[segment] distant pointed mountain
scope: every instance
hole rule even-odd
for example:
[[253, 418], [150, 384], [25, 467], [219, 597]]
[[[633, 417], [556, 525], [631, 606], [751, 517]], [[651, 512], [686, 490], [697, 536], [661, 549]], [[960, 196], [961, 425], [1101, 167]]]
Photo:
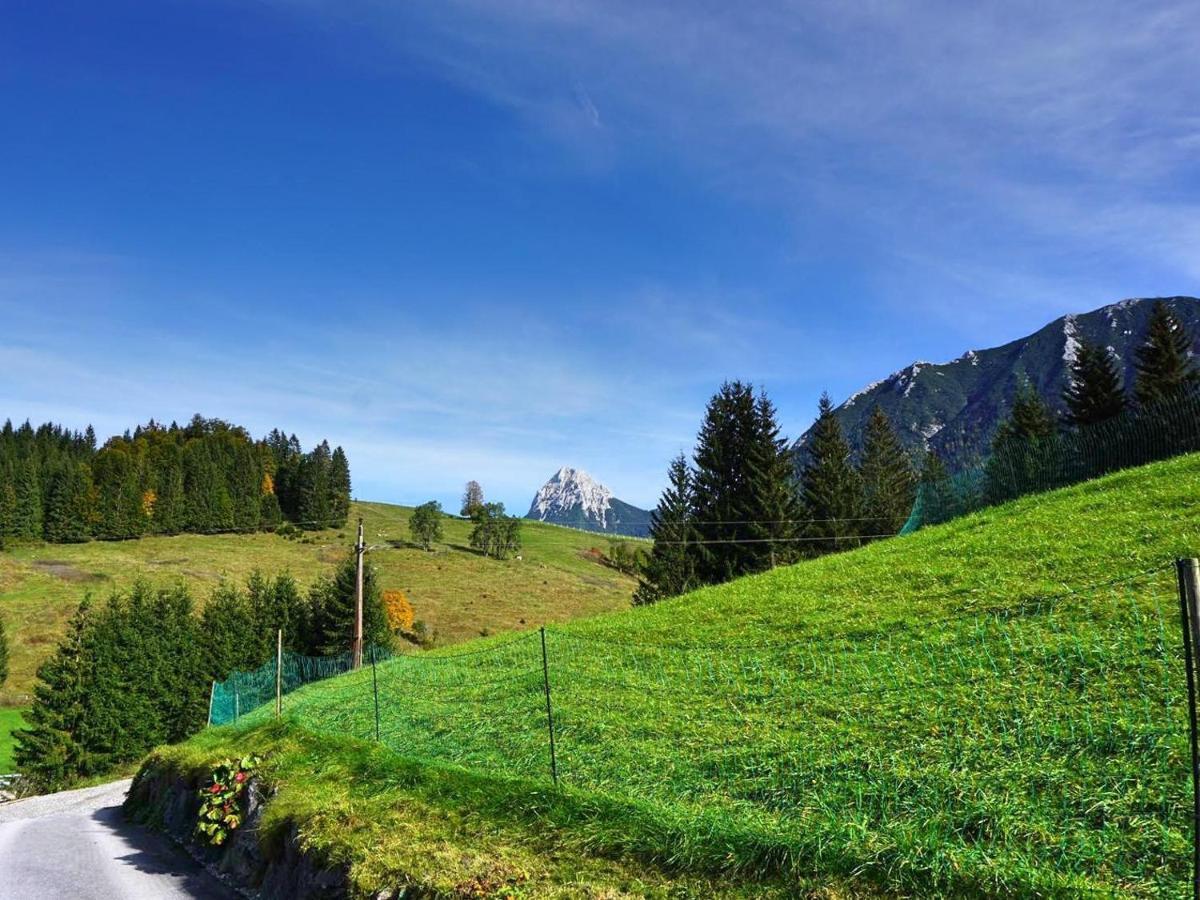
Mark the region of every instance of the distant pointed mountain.
[[593, 531], [644, 537], [649, 531], [650, 513], [613, 497], [611, 491], [582, 470], [563, 466], [537, 492], [526, 518]]
[[[1154, 299], [1129, 299], [1083, 314], [1062, 316], [1033, 334], [996, 348], [969, 351], [954, 361], [941, 364], [917, 362], [855, 393], [834, 411], [854, 447], [859, 449], [868, 416], [877, 404], [889, 416], [906, 444], [914, 449], [934, 448], [951, 469], [961, 469], [986, 456], [995, 430], [1007, 415], [1019, 375], [1024, 373], [1056, 412], [1063, 409], [1062, 395], [1068, 366], [1082, 337], [1111, 348], [1123, 372], [1127, 392], [1132, 390], [1134, 351], [1143, 340]], [[1200, 339], [1200, 299], [1182, 296], [1163, 299], [1195, 337]], [[801, 455], [808, 432], [795, 445]], [[1200, 353], [1199, 339], [1192, 353]]]

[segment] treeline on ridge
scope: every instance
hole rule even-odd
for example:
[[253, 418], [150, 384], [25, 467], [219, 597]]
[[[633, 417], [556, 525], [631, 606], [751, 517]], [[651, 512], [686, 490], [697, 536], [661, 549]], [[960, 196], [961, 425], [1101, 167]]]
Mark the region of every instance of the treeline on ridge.
[[1081, 340], [1067, 371], [1063, 394], [1066, 414], [1057, 416], [1024, 376], [1016, 379], [1008, 415], [996, 433], [988, 460], [973, 469], [951, 475], [933, 450], [914, 456], [904, 448], [886, 414], [876, 405], [868, 420], [861, 448], [855, 453], [843, 432], [827, 393], [820, 399], [817, 420], [797, 453], [780, 434], [775, 407], [764, 393], [741, 381], [725, 382], [708, 403], [691, 460], [681, 454], [669, 464], [668, 484], [651, 519], [652, 550], [641, 564], [635, 604], [649, 603], [800, 559], [853, 548], [912, 527], [944, 521], [969, 511], [1032, 493], [1072, 484], [1109, 472], [1200, 449], [1200, 369], [1191, 353], [1193, 338], [1164, 302], [1154, 306], [1144, 342], [1136, 349], [1134, 384], [1124, 385], [1112, 350]]
[[244, 428], [197, 415], [188, 424], [164, 426], [153, 421], [99, 446], [92, 426], [81, 433], [50, 423], [35, 428], [28, 422], [16, 427], [8, 420], [0, 432], [0, 540], [41, 539], [54, 543], [130, 539], [152, 534], [208, 533], [275, 529], [286, 521], [305, 529], [343, 526], [348, 518], [351, 490], [349, 463], [341, 446], [331, 450], [327, 441], [304, 453], [297, 438], [276, 430], [256, 442]]
[[[154, 588], [143, 581], [97, 605], [85, 598], [52, 656], [40, 667], [26, 729], [16, 732], [15, 759], [20, 771], [42, 789], [58, 788], [79, 778], [100, 775], [137, 758], [159, 743], [180, 741], [203, 727], [207, 720], [210, 685], [237, 670], [253, 669], [274, 656], [277, 632], [282, 631], [285, 649], [305, 655], [331, 655], [350, 651], [355, 619], [355, 559], [351, 553], [332, 575], [319, 579], [305, 594], [287, 573], [271, 578], [255, 572], [243, 589], [229, 584], [217, 588], [198, 616], [186, 587]], [[393, 641], [375, 567], [364, 565], [364, 637], [367, 644], [388, 649]]]

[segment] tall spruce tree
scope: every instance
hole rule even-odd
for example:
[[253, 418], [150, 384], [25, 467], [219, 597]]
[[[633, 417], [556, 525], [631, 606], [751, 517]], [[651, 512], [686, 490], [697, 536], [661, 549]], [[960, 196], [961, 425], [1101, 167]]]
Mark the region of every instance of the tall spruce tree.
[[227, 679], [233, 671], [254, 669], [265, 660], [263, 643], [256, 632], [255, 621], [247, 595], [232, 585], [222, 584], [215, 590], [204, 607], [201, 618], [201, 626], [209, 679], [219, 681]]
[[922, 525], [936, 524], [950, 520], [962, 512], [963, 506], [948, 471], [936, 451], [929, 449], [924, 456], [920, 476], [920, 490], [919, 505], [920, 521]]
[[1144, 406], [1164, 400], [1200, 383], [1200, 376], [1191, 357], [1194, 340], [1168, 306], [1163, 301], [1157, 301], [1153, 306], [1145, 340], [1135, 353], [1136, 376], [1134, 388], [1138, 403]]
[[820, 398], [817, 417], [804, 450], [804, 462], [801, 477], [801, 496], [804, 513], [807, 518], [805, 536], [812, 539], [805, 549], [812, 555], [857, 547], [860, 522], [864, 508], [864, 499], [862, 478], [851, 462], [851, 450], [833, 410], [832, 402], [827, 393]]
[[94, 514], [93, 490], [89, 466], [84, 463], [66, 459], [49, 476], [44, 517], [44, 534], [47, 541], [57, 543], [74, 543], [86, 541], [91, 537], [91, 527]]
[[[310, 591], [310, 605], [312, 618], [312, 651], [321, 655], [333, 655], [350, 652], [353, 642], [356, 613], [355, 602], [356, 562], [353, 551], [332, 577], [319, 580]], [[363, 631], [365, 644], [381, 647], [391, 647], [393, 634], [389, 628], [375, 566], [364, 561], [363, 594]]]
[[698, 585], [695, 566], [698, 547], [690, 543], [696, 539], [693, 524], [693, 494], [692, 473], [683, 453], [672, 460], [668, 472], [668, 485], [651, 515], [650, 536], [654, 542], [648, 557], [642, 568], [638, 587], [633, 596], [634, 605], [645, 605], [687, 592]]
[[338, 528], [345, 526], [349, 516], [352, 491], [349, 463], [343, 448], [339, 446], [334, 449], [330, 460], [329, 479], [329, 508], [330, 526]]
[[1108, 348], [1086, 339], [1081, 339], [1068, 370], [1068, 384], [1063, 393], [1063, 400], [1066, 406], [1065, 420], [1071, 425], [1080, 426], [1093, 425], [1117, 416], [1124, 409], [1125, 397], [1120, 374], [1116, 362]]
[[866, 519], [859, 529], [859, 534], [869, 536], [890, 535], [898, 533], [911, 514], [916, 494], [916, 477], [910, 456], [901, 443], [889, 419], [880, 407], [875, 406], [866, 425], [859, 470], [863, 487], [863, 515]]
[[14, 489], [15, 495], [13, 532], [16, 537], [38, 539], [43, 536], [43, 520], [42, 491], [38, 464], [31, 454], [18, 461], [15, 470], [15, 478]]
[[752, 476], [749, 467], [760, 436], [753, 389], [748, 383], [724, 382], [708, 403], [694, 454], [694, 527], [703, 542], [696, 545], [695, 572], [702, 583], [720, 583], [759, 569], [759, 547], [742, 542], [748, 535], [749, 520], [765, 518], [754, 510]]
[[755, 403], [755, 432], [747, 454], [747, 472], [750, 477], [747, 525], [743, 532], [752, 543], [747, 545], [755, 558], [753, 572], [794, 561], [798, 554], [799, 521], [802, 515], [794, 460], [787, 439], [782, 437], [775, 406], [761, 389]]
[[988, 503], [998, 503], [1051, 485], [1058, 444], [1058, 432], [1054, 414], [1030, 381], [1023, 375], [1017, 382], [1009, 417], [998, 428], [992, 444], [992, 453], [985, 465], [985, 497]]
[[86, 597], [71, 619], [67, 631], [53, 654], [38, 670], [32, 708], [24, 715], [29, 727], [15, 732], [14, 759], [20, 771], [42, 788], [53, 789], [80, 775], [91, 774], [94, 770], [84, 743], [85, 711], [91, 680], [90, 642], [91, 604]]

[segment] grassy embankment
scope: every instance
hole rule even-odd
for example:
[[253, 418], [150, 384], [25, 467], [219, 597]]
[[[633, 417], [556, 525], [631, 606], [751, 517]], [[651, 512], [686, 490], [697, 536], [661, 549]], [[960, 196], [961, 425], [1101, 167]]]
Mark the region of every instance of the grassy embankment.
[[15, 708], [0, 708], [0, 774], [6, 774], [13, 771], [13, 764], [12, 755], [14, 744], [11, 733], [25, 726], [22, 716], [23, 710]]
[[662, 891], [691, 892], [706, 877], [730, 892], [841, 895], [888, 891], [920, 896], [1186, 896], [1190, 855], [1188, 750], [1177, 608], [1169, 560], [1200, 549], [1200, 456], [1190, 456], [1023, 500], [908, 536], [697, 592], [674, 601], [550, 629], [549, 653], [561, 787], [550, 786], [540, 648], [536, 636], [500, 637], [379, 667], [382, 747], [375, 746], [370, 670], [310, 686], [286, 698], [284, 724], [269, 723], [264, 711], [157, 754], [155, 762], [192, 770], [223, 754], [253, 750], [270, 754], [265, 775], [281, 787], [272, 816], [297, 822], [311, 846], [348, 865], [362, 892], [407, 881], [452, 894], [479, 879], [520, 884], [521, 896], [618, 896], [636, 876]]
[[[354, 503], [350, 523], [362, 515], [373, 563], [381, 569], [383, 587], [404, 589], [420, 619], [436, 634], [437, 644], [453, 644], [473, 637], [626, 608], [636, 581], [599, 563], [589, 549], [607, 549], [607, 537], [528, 521], [522, 526], [523, 558], [500, 562], [483, 558], [468, 547], [471, 522], [446, 518], [444, 540], [431, 553], [407, 544], [410, 508], [376, 503]], [[73, 545], [24, 545], [0, 553], [0, 612], [8, 631], [11, 655], [9, 679], [0, 691], [0, 707], [27, 704], [37, 667], [53, 649], [76, 605], [87, 591], [102, 599], [115, 588], [127, 588], [137, 577], [164, 584], [183, 579], [200, 604], [223, 579], [243, 584], [250, 571], [289, 572], [304, 586], [336, 565], [354, 544], [353, 524], [343, 529], [315, 532], [293, 541], [272, 534], [154, 537], [124, 542], [95, 542]]]

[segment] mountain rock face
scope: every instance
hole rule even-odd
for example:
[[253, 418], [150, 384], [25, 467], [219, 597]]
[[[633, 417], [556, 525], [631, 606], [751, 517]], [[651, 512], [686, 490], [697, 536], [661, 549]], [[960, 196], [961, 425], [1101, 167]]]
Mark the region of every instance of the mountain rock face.
[[[878, 404], [890, 418], [905, 444], [915, 450], [934, 449], [951, 470], [963, 469], [987, 456], [994, 431], [1007, 415], [1019, 377], [1024, 374], [1056, 412], [1064, 409], [1061, 393], [1066, 385], [1067, 369], [1083, 336], [1110, 348], [1121, 367], [1127, 392], [1131, 392], [1134, 378], [1134, 351], [1143, 341], [1154, 299], [1128, 299], [1087, 313], [1061, 317], [1031, 335], [995, 348], [968, 352], [948, 363], [917, 362], [857, 392], [834, 410], [854, 449], [859, 449], [870, 412]], [[1197, 340], [1192, 352], [1200, 354], [1200, 299], [1189, 297], [1162, 298]], [[802, 455], [808, 432], [796, 442], [796, 452]]]
[[556, 524], [607, 533], [642, 536], [649, 533], [650, 513], [613, 497], [611, 491], [582, 470], [563, 466], [537, 492], [526, 518]]

